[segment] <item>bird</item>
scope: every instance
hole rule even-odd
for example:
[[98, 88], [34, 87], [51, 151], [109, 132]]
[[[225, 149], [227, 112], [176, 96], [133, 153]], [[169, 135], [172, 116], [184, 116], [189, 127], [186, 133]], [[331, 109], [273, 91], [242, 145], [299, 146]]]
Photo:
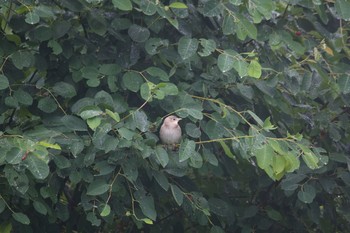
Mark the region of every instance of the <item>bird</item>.
[[178, 123], [182, 119], [178, 117], [173, 115], [169, 115], [171, 116], [166, 117], [160, 129], [159, 134], [161, 141], [165, 146], [166, 144], [166, 149], [169, 146], [173, 148], [173, 151], [176, 147], [176, 143], [177, 144], [180, 142], [182, 133], [180, 125]]

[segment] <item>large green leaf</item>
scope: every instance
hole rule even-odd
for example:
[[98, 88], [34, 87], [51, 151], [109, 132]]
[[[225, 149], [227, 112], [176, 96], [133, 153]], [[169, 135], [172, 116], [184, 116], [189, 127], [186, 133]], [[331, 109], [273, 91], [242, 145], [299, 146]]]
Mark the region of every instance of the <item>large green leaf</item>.
[[129, 0], [112, 0], [113, 5], [117, 8], [123, 11], [128, 11], [132, 10], [133, 7], [131, 1]]
[[127, 89], [131, 90], [131, 91], [135, 92], [139, 91], [139, 90], [141, 86], [144, 81], [142, 77], [139, 73], [133, 72], [126, 72], [123, 76], [123, 82]]
[[17, 67], [15, 68], [22, 69], [28, 67], [32, 65], [34, 61], [34, 57], [32, 53], [27, 51], [23, 51], [19, 50], [12, 54], [11, 57], [13, 64]]
[[153, 176], [159, 185], [166, 191], [168, 190], [170, 185], [169, 186], [169, 182], [167, 178], [163, 173], [158, 171], [154, 171], [153, 174]]
[[58, 107], [57, 104], [53, 98], [49, 97], [44, 97], [38, 101], [38, 108], [44, 112], [46, 113], [50, 113], [54, 112], [57, 108]]
[[61, 96], [65, 98], [71, 98], [77, 95], [75, 88], [74, 87], [74, 86], [68, 83], [64, 82], [57, 82], [53, 88], [54, 93]]
[[9, 81], [7, 77], [5, 75], [1, 74], [0, 75], [0, 90], [3, 90], [9, 87]]
[[207, 16], [208, 17], [213, 17], [217, 16], [221, 13], [223, 6], [222, 8], [221, 2], [213, 0], [208, 0], [210, 1], [206, 1], [203, 8], [203, 15]]
[[158, 161], [162, 166], [162, 167], [166, 167], [166, 165], [167, 165], [169, 161], [169, 157], [168, 154], [165, 149], [161, 146], [157, 146], [155, 152], [156, 157]]
[[199, 43], [197, 39], [187, 37], [183, 36], [185, 37], [181, 37], [178, 43], [178, 52], [182, 59], [184, 60], [189, 58], [193, 56], [196, 52], [198, 48]]
[[49, 174], [50, 171], [47, 162], [46, 162], [40, 158], [39, 158], [34, 154], [29, 154], [25, 160], [25, 164], [26, 163], [28, 167], [27, 168], [33, 175], [36, 179], [44, 180]]
[[349, 94], [350, 92], [350, 75], [348, 74], [346, 75], [342, 75], [342, 76], [338, 78], [338, 83], [339, 87], [343, 94]]
[[231, 70], [234, 66], [234, 61], [235, 63], [236, 59], [235, 57], [238, 55], [236, 51], [232, 50], [225, 50], [224, 53], [220, 54], [218, 58], [218, 65], [219, 69], [223, 72], [227, 72]]
[[191, 157], [195, 152], [195, 142], [191, 140], [186, 140], [181, 143], [179, 150], [179, 161], [181, 162], [185, 161]]
[[183, 193], [177, 185], [172, 184], [170, 185], [172, 194], [176, 202], [179, 206], [181, 206], [183, 202], [183, 195], [184, 197]]
[[12, 214], [12, 217], [17, 221], [23, 224], [28, 225], [30, 224], [30, 220], [27, 215], [20, 212], [16, 212]]
[[139, 26], [139, 25], [134, 24], [129, 27], [128, 33], [132, 40], [136, 42], [144, 42], [148, 39], [150, 35], [150, 31], [147, 28]]
[[87, 195], [89, 195], [94, 196], [103, 194], [109, 190], [110, 186], [105, 181], [101, 179], [98, 179], [89, 184], [89, 186], [87, 188]]
[[69, 129], [75, 131], [87, 131], [87, 127], [85, 122], [81, 119], [75, 116], [69, 115], [67, 115], [61, 118], [61, 122]]
[[350, 2], [347, 0], [339, 0], [335, 1], [335, 7], [337, 11], [341, 18], [347, 21], [349, 21], [350, 19]]
[[154, 0], [141, 0], [140, 7], [143, 13], [147, 15], [154, 15], [156, 13], [157, 9], [156, 1]]
[[303, 202], [306, 203], [312, 203], [316, 195], [316, 192], [313, 186], [307, 184], [302, 186], [300, 191], [298, 193], [298, 199]]
[[257, 149], [255, 153], [255, 158], [256, 156], [258, 166], [262, 169], [271, 177], [273, 177], [273, 173], [274, 175], [275, 171], [273, 171], [273, 159], [275, 155], [275, 153], [271, 146], [268, 144], [264, 144], [262, 147], [262, 148]]
[[157, 216], [156, 209], [155, 211], [154, 199], [150, 194], [146, 194], [144, 190], [139, 190], [135, 192], [134, 196], [137, 201], [139, 204], [143, 214], [147, 217], [155, 221]]
[[260, 78], [262, 73], [262, 68], [259, 62], [255, 60], [251, 61], [248, 67], [248, 75], [254, 78]]

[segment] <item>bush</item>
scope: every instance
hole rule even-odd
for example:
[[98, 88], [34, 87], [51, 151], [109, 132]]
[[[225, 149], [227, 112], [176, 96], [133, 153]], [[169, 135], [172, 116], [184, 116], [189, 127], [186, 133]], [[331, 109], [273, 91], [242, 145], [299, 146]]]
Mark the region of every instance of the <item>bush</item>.
[[[1, 38], [0, 43], [0, 87], [2, 91], [0, 109], [0, 191], [0, 232], [297, 232], [349, 232], [349, 188], [350, 184], [349, 161], [349, 118], [350, 88], [348, 39], [350, 3], [345, 0], [330, 1], [292, 0], [277, 1], [267, 0], [201, 0], [197, 1], [119, 0], [0, 1]], [[183, 137], [177, 151], [167, 150], [160, 144], [157, 130], [168, 113], [184, 118], [181, 122]]]

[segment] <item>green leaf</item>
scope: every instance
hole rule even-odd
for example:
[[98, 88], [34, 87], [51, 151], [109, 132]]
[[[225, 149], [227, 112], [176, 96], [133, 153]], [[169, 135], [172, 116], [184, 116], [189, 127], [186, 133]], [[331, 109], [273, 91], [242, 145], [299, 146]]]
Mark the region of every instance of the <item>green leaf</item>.
[[117, 64], [102, 64], [99, 69], [98, 72], [104, 75], [109, 75], [111, 76], [119, 74], [121, 71], [121, 67]]
[[203, 151], [203, 155], [204, 159], [210, 163], [210, 164], [214, 166], [218, 166], [218, 160], [214, 154], [209, 150], [204, 148]]
[[190, 38], [183, 36], [185, 37], [181, 37], [178, 43], [178, 52], [182, 59], [184, 60], [189, 58], [193, 56], [196, 52], [198, 48], [199, 43], [197, 39], [194, 39]]
[[203, 11], [203, 15], [208, 17], [212, 17], [219, 16], [221, 13], [223, 6], [222, 8], [221, 2], [214, 0], [209, 0], [204, 3]]
[[93, 212], [91, 212], [86, 215], [86, 220], [87, 220], [92, 224], [90, 225], [95, 226], [97, 227], [101, 225], [101, 219], [98, 219], [95, 213]]
[[81, 119], [75, 116], [69, 115], [65, 115], [65, 116], [61, 118], [61, 122], [69, 129], [73, 131], [87, 131], [87, 127], [85, 122]]
[[179, 162], [181, 162], [185, 161], [191, 157], [195, 151], [195, 142], [191, 140], [187, 140], [187, 138], [185, 141], [181, 143], [179, 150]]
[[258, 78], [257, 79], [261, 77], [262, 72], [262, 68], [259, 62], [255, 60], [252, 60], [249, 65], [248, 68], [248, 75], [254, 78]]
[[50, 40], [52, 37], [52, 31], [50, 27], [41, 25], [37, 27], [34, 30], [29, 32], [29, 35], [32, 40], [37, 41], [43, 42], [46, 41]]
[[246, 97], [246, 98], [251, 100], [254, 96], [254, 89], [250, 86], [245, 85], [240, 83], [238, 83], [237, 85], [237, 89], [238, 88], [240, 93], [245, 97]]
[[129, 0], [112, 0], [112, 2], [114, 6], [115, 7], [123, 11], [131, 11], [133, 7], [132, 6], [132, 2]]
[[272, 16], [272, 12], [275, 10], [276, 6], [275, 7], [275, 2], [271, 0], [253, 0], [254, 4], [255, 4], [254, 7], [257, 11], [265, 17], [265, 19], [270, 20]]
[[181, 2], [172, 2], [169, 6], [169, 8], [182, 9], [186, 9], [189, 7], [185, 6], [187, 5]]
[[147, 217], [154, 221], [156, 220], [156, 218], [157, 214], [155, 210], [154, 201], [153, 197], [149, 194], [146, 194], [144, 190], [139, 190], [135, 192], [134, 196], [136, 200], [137, 200], [139, 204], [143, 214]]
[[152, 220], [147, 218], [142, 218], [144, 219], [140, 219], [145, 223], [151, 225], [153, 224], [153, 221]]
[[141, 97], [145, 100], [150, 101], [152, 100], [152, 90], [155, 86], [156, 85], [150, 82], [146, 82], [142, 84], [140, 88], [140, 93]]
[[153, 55], [159, 53], [161, 48], [165, 48], [168, 47], [169, 43], [169, 41], [167, 40], [163, 40], [160, 38], [150, 38], [150, 39], [146, 41], [145, 48], [148, 54]]
[[346, 21], [349, 21], [350, 19], [350, 2], [347, 0], [339, 0], [335, 1], [335, 8], [340, 16], [340, 17]]
[[311, 169], [315, 169], [319, 168], [318, 164], [319, 160], [318, 158], [310, 149], [303, 145], [299, 145], [299, 147], [303, 150], [302, 157], [307, 166]]
[[12, 217], [17, 221], [23, 224], [28, 225], [30, 224], [30, 220], [27, 215], [24, 214], [19, 212], [14, 212], [16, 213], [12, 213]]
[[73, 85], [70, 84], [65, 82], [58, 82], [54, 85], [53, 90], [53, 92], [65, 98], [71, 98], [77, 95], [76, 91]]
[[342, 91], [343, 94], [349, 94], [350, 92], [350, 75], [343, 75], [339, 77], [337, 81], [341, 91]]
[[80, 113], [80, 117], [85, 120], [91, 118], [102, 115], [104, 113], [97, 107], [94, 109], [85, 110]]
[[199, 138], [201, 136], [201, 132], [200, 128], [195, 125], [196, 124], [191, 123], [187, 123], [186, 126], [186, 131], [187, 135], [189, 135], [191, 137], [195, 138]]
[[316, 195], [316, 192], [314, 187], [310, 185], [306, 184], [302, 186], [300, 191], [298, 193], [298, 199], [303, 202], [308, 204], [312, 203]]
[[231, 151], [229, 147], [227, 146], [225, 142], [221, 141], [219, 141], [219, 142], [225, 153], [229, 158], [236, 160], [235, 156]]
[[57, 155], [53, 157], [53, 159], [58, 168], [62, 169], [71, 167], [71, 163], [70, 160], [65, 157], [61, 155]]
[[255, 157], [256, 157], [258, 166], [262, 169], [266, 171], [270, 170], [273, 163], [274, 151], [270, 145], [268, 144], [264, 144], [263, 147], [256, 150]]
[[43, 98], [38, 101], [38, 108], [41, 110], [46, 113], [50, 113], [54, 112], [57, 108], [58, 107], [54, 99], [48, 96]]
[[15, 147], [13, 148], [11, 148], [8, 152], [7, 150], [6, 157], [6, 161], [10, 164], [19, 164], [22, 160], [22, 158], [27, 152], [19, 148]]
[[183, 197], [184, 197], [183, 193], [177, 185], [172, 184], [170, 185], [172, 194], [176, 202], [179, 206], [181, 206], [183, 202]]
[[133, 72], [127, 72], [123, 75], [122, 79], [125, 86], [125, 87], [131, 91], [136, 92], [138, 92], [141, 86], [144, 82], [144, 81], [142, 77], [139, 73]]
[[82, 3], [78, 0], [60, 0], [60, 4], [61, 4], [65, 7], [74, 12], [78, 12], [82, 11], [84, 7]]
[[253, 112], [249, 110], [245, 111], [257, 122], [259, 126], [263, 127], [264, 126], [264, 122], [259, 118], [261, 117], [259, 117]]
[[33, 204], [34, 209], [39, 213], [43, 215], [46, 215], [48, 211], [47, 210], [46, 206], [41, 202], [37, 201], [34, 201]]
[[90, 128], [90, 130], [91, 128], [94, 132], [99, 125], [100, 125], [102, 121], [101, 117], [95, 117], [87, 119], [87, 121], [86, 121], [88, 125]]
[[19, 103], [29, 106], [30, 105], [32, 105], [33, 101], [33, 99], [31, 95], [27, 92], [21, 89], [17, 89], [19, 90], [14, 91], [14, 96]]
[[123, 127], [123, 128], [118, 129], [118, 132], [121, 136], [122, 137], [128, 140], [128, 141], [132, 140], [132, 139], [135, 134], [135, 132]]
[[144, 132], [148, 131], [149, 127], [148, 117], [144, 111], [139, 110], [139, 111], [134, 112], [133, 117], [133, 118], [135, 122], [136, 127], [142, 132]]
[[100, 179], [98, 179], [89, 184], [87, 188], [87, 195], [94, 196], [101, 195], [105, 193], [109, 190], [110, 186], [110, 185], [105, 182], [104, 180]]
[[34, 57], [32, 53], [27, 51], [15, 51], [11, 56], [12, 61], [16, 68], [20, 69], [20, 70], [26, 67], [30, 67], [33, 63], [34, 61]]
[[1, 74], [0, 75], [0, 90], [3, 90], [9, 87], [9, 81], [7, 77], [5, 75]]
[[203, 160], [201, 155], [196, 151], [195, 151], [190, 158], [189, 165], [192, 167], [197, 168], [201, 168], [203, 165]]
[[25, 161], [24, 160], [28, 167], [27, 168], [33, 175], [36, 179], [44, 180], [49, 174], [50, 171], [49, 168], [48, 164], [43, 160], [39, 158], [35, 155], [33, 154], [29, 154]]
[[[177, 95], [179, 93], [178, 88], [175, 84], [171, 83], [158, 83], [154, 88], [155, 91], [153, 92], [155, 93], [154, 97], [158, 99], [162, 99], [166, 96], [171, 95]], [[160, 91], [163, 96], [160, 96]]]
[[103, 204], [102, 210], [100, 214], [102, 217], [105, 217], [109, 215], [111, 211], [111, 207], [107, 204]]
[[169, 157], [167, 151], [162, 147], [164, 146], [158, 145], [156, 148], [155, 153], [157, 160], [162, 166], [164, 168], [165, 168], [169, 161]]
[[44, 146], [45, 148], [49, 148], [58, 150], [62, 150], [61, 149], [60, 145], [56, 144], [53, 144], [45, 140], [38, 142], [38, 145]]
[[235, 22], [236, 24], [234, 17], [230, 14], [226, 14], [223, 21], [222, 26], [223, 34], [225, 35], [229, 35], [234, 33], [235, 31]]
[[271, 208], [267, 208], [267, 214], [270, 219], [277, 221], [281, 221], [283, 218], [280, 212], [276, 211], [276, 210]]
[[145, 70], [145, 71], [152, 76], [157, 77], [161, 80], [164, 81], [169, 81], [169, 77], [167, 73], [163, 70], [157, 67], [150, 67]]
[[141, 0], [140, 7], [143, 13], [146, 15], [150, 16], [155, 14], [157, 10], [157, 6], [155, 0]]
[[166, 191], [169, 189], [169, 183], [167, 178], [162, 172], [158, 171], [154, 171], [153, 174], [153, 176], [159, 185]]
[[218, 57], [218, 61], [217, 61], [220, 71], [224, 73], [229, 71], [234, 67], [234, 63], [236, 60], [235, 56], [238, 56], [237, 52], [236, 52], [233, 50], [225, 50], [224, 53], [220, 54]]
[[288, 172], [292, 172], [294, 171], [300, 167], [300, 161], [293, 153], [287, 152], [288, 153], [284, 154], [284, 158], [286, 162], [285, 169]]
[[257, 29], [254, 24], [249, 21], [245, 18], [241, 16], [240, 18], [239, 16], [239, 20], [236, 25], [236, 29], [237, 37], [241, 40], [245, 40], [246, 36], [248, 36], [253, 39], [257, 39]]
[[196, 119], [201, 120], [203, 119], [203, 113], [199, 110], [192, 108], [186, 108], [186, 111], [188, 114]]
[[198, 51], [198, 54], [203, 57], [209, 56], [209, 55], [215, 51], [216, 47], [216, 42], [214, 40], [210, 39], [209, 40], [201, 38], [200, 40], [199, 38], [200, 44], [203, 48], [201, 51]]
[[52, 28], [52, 35], [54, 39], [58, 39], [62, 37], [67, 34], [67, 33], [71, 28], [72, 25], [71, 25], [70, 21], [64, 20], [55, 20], [53, 24], [51, 28]]
[[104, 16], [97, 12], [93, 12], [88, 14], [87, 20], [90, 27], [93, 32], [101, 36], [103, 36], [107, 31], [107, 23]]
[[139, 25], [134, 24], [130, 26], [128, 32], [129, 35], [133, 41], [141, 43], [147, 41], [150, 35], [150, 31], [147, 28], [139, 26]]
[[35, 12], [33, 11], [28, 12], [25, 16], [25, 22], [32, 25], [35, 24], [39, 23], [40, 19], [39, 15]]
[[272, 166], [274, 174], [279, 177], [280, 174], [283, 173], [282, 175], [284, 174], [283, 172], [285, 168], [286, 163], [284, 157], [285, 156], [281, 156], [276, 154], [273, 157], [273, 161]]
[[121, 121], [120, 120], [120, 117], [118, 113], [117, 112], [113, 112], [108, 109], [105, 110], [105, 111], [107, 115], [111, 117], [111, 118], [117, 122]]
[[248, 71], [248, 63], [246, 61], [245, 62], [241, 56], [238, 56], [236, 61], [234, 62], [233, 67], [238, 73], [240, 77], [243, 77], [247, 75]]

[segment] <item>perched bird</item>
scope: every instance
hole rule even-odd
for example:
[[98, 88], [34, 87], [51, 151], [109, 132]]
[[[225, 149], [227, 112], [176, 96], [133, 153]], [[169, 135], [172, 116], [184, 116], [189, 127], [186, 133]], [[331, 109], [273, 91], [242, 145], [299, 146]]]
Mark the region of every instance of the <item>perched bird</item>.
[[178, 123], [181, 119], [173, 115], [169, 115], [171, 116], [166, 117], [160, 129], [159, 134], [161, 140], [163, 144], [167, 145], [168, 146], [172, 146], [174, 150], [175, 149], [175, 145], [179, 143], [181, 139], [181, 135], [182, 133], [181, 128]]

